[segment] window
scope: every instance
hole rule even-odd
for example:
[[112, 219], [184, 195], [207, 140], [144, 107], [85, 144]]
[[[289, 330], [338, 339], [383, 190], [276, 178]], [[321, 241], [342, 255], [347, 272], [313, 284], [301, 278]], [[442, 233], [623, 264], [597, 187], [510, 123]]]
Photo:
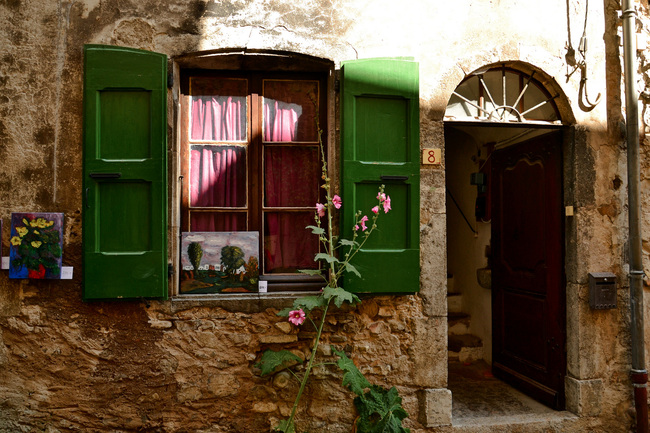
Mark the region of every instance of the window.
[[299, 269], [314, 269], [319, 265], [312, 260], [319, 250], [318, 238], [304, 228], [313, 223], [315, 203], [323, 200], [321, 186], [321, 163], [317, 125], [326, 126], [326, 109], [322, 93], [326, 86], [324, 74], [210, 72], [198, 70], [182, 71], [181, 97], [181, 163], [184, 182], [181, 203], [181, 231], [202, 232], [254, 231], [260, 233], [260, 278], [268, 281], [269, 289], [288, 290], [321, 283], [318, 279], [297, 273]]
[[554, 100], [559, 95], [551, 96], [541, 83], [534, 76], [534, 72], [529, 75], [523, 72], [502, 66], [477, 71], [466, 77], [453, 93], [446, 108], [445, 116], [446, 120], [474, 120], [498, 122], [529, 122], [533, 121], [556, 122], [561, 118]]
[[[320, 186], [320, 164], [316, 117], [325, 131], [334, 99], [331, 62], [309, 56], [279, 52], [198, 53], [174, 59], [180, 71], [180, 85], [167, 86], [167, 57], [163, 54], [115, 46], [87, 45], [84, 49], [83, 264], [83, 300], [110, 299], [167, 298], [169, 280], [179, 275], [168, 270], [178, 259], [180, 231], [252, 231], [260, 233], [262, 277], [269, 282], [269, 290], [319, 289], [323, 279], [296, 273], [298, 269], [317, 266], [313, 260], [319, 241], [304, 226], [312, 224], [315, 202], [324, 200]], [[328, 150], [340, 163], [340, 170], [339, 191], [343, 201], [338, 232], [350, 239], [356, 209], [370, 212], [379, 184], [385, 184], [394, 209], [382, 218], [380, 228], [354, 259], [364, 278], [347, 275], [343, 287], [355, 292], [410, 293], [419, 291], [419, 88], [417, 63], [407, 59], [363, 59], [344, 63], [341, 69], [340, 116], [340, 146]], [[177, 124], [167, 117], [167, 101], [176, 101], [180, 95], [180, 115]], [[180, 169], [173, 158], [168, 169], [167, 154], [180, 155]], [[180, 139], [180, 144], [167, 144], [167, 136]], [[176, 187], [182, 174], [182, 188]]]

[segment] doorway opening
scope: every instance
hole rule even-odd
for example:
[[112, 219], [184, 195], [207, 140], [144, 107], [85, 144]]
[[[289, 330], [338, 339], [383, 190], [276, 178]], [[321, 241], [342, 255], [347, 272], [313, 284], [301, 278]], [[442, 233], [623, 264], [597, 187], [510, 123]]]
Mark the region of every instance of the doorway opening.
[[454, 425], [473, 418], [490, 416], [532, 415], [564, 409], [564, 376], [566, 371], [563, 198], [563, 127], [555, 96], [535, 77], [536, 72], [527, 65], [513, 63], [486, 66], [464, 78], [450, 99], [445, 115], [445, 147], [447, 202], [447, 230], [449, 387], [452, 392]]

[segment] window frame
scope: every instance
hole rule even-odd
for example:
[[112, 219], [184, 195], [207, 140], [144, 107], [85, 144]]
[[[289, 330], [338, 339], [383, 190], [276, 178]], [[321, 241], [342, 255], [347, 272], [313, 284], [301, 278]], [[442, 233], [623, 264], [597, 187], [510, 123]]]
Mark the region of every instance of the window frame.
[[[202, 58], [192, 55], [174, 59], [172, 64], [173, 70], [172, 103], [174, 124], [174, 139], [170, 141], [170, 152], [173, 156], [170, 166], [170, 220], [175, 222], [170, 228], [170, 260], [174, 268], [179, 270], [170, 281], [170, 296], [184, 299], [197, 297], [198, 295], [180, 294], [180, 236], [188, 227], [188, 212], [182, 210], [182, 201], [188, 202], [187, 192], [189, 179], [183, 176], [184, 171], [189, 173], [189, 162], [184, 156], [190, 145], [183, 137], [189, 137], [188, 123], [184, 121], [189, 113], [183, 111], [188, 105], [183, 103], [182, 98], [191, 98], [187, 86], [190, 76], [229, 76], [235, 78], [246, 77], [249, 81], [248, 101], [250, 105], [247, 114], [247, 132], [251, 138], [255, 133], [259, 134], [260, 144], [247, 152], [247, 167], [256, 166], [255, 175], [251, 179], [251, 171], [247, 170], [248, 182], [255, 182], [260, 193], [258, 201], [247, 199], [248, 214], [254, 214], [256, 219], [253, 223], [247, 221], [248, 229], [260, 232], [260, 247], [263, 243], [263, 197], [261, 181], [263, 175], [261, 134], [262, 116], [251, 119], [252, 103], [262, 107], [261, 92], [253, 92], [259, 89], [252, 85], [251, 79], [258, 79], [261, 87], [263, 79], [298, 79], [317, 80], [319, 84], [319, 100], [320, 128], [323, 132], [322, 140], [326, 145], [326, 153], [332, 178], [337, 179], [338, 147], [335, 143], [335, 121], [334, 63], [309, 56], [289, 54], [278, 56], [259, 53], [251, 56], [243, 54], [216, 54]], [[268, 282], [268, 294], [254, 293], [235, 296], [239, 297], [288, 295], [298, 292], [302, 293], [320, 290], [324, 284], [322, 277], [299, 274], [268, 274], [259, 276]], [[221, 299], [234, 296], [227, 294], [200, 295], [202, 298]], [[261, 264], [264, 259], [260, 253]]]

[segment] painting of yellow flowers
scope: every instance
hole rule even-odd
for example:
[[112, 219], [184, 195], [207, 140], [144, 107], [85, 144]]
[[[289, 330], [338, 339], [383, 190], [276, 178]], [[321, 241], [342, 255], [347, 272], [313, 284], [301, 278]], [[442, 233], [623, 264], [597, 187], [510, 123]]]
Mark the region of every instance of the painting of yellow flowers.
[[60, 279], [62, 263], [62, 243], [63, 213], [11, 213], [10, 260], [9, 277], [16, 279]]

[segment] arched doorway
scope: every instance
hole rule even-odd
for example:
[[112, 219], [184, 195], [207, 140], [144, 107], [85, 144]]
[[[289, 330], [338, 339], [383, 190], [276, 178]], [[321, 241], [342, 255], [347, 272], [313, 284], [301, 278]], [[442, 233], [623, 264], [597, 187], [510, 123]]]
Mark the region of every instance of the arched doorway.
[[445, 149], [447, 192], [447, 227], [450, 374], [454, 360], [462, 364], [484, 362], [491, 373], [554, 409], [564, 409], [564, 378], [566, 371], [566, 339], [564, 259], [563, 168], [564, 128], [556, 101], [561, 96], [544, 85], [543, 74], [522, 63], [512, 62], [484, 67], [465, 77], [452, 94], [445, 113]]

